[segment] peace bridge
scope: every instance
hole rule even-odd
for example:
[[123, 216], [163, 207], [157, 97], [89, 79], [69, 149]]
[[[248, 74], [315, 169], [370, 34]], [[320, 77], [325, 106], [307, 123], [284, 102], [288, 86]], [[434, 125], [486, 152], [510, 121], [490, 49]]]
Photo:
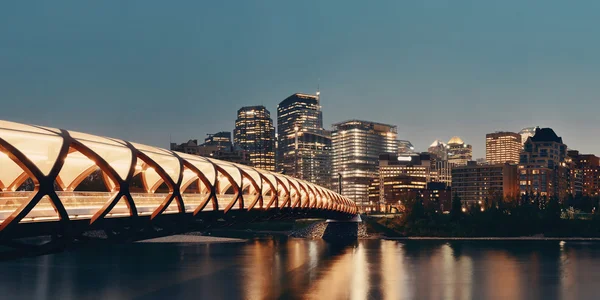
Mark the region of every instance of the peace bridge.
[[62, 234], [101, 228], [110, 221], [131, 220], [151, 224], [165, 218], [205, 219], [209, 216], [223, 217], [256, 213], [262, 216], [277, 215], [317, 216], [334, 219], [343, 220], [354, 217], [358, 211], [356, 205], [345, 197], [326, 188], [281, 174], [214, 159], [186, 154], [121, 140], [42, 126], [28, 125], [0, 120], [0, 239], [38, 233]]

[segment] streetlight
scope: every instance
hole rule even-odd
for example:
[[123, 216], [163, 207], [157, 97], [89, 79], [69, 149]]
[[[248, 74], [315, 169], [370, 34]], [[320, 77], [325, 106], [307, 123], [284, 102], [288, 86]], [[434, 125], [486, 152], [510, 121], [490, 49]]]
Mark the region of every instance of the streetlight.
[[299, 156], [298, 158], [299, 154], [298, 137], [298, 134], [300, 127], [297, 125], [294, 126], [295, 138], [295, 176], [296, 178], [300, 178], [298, 172], [299, 174], [299, 162], [298, 164]]

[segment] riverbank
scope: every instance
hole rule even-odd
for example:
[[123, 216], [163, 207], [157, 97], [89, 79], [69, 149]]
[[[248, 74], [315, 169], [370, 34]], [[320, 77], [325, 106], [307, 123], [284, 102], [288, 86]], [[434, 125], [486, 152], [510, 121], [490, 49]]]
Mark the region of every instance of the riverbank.
[[596, 237], [591, 238], [581, 237], [542, 237], [534, 236], [512, 237], [387, 237], [383, 236], [380, 238], [385, 240], [406, 241], [412, 240], [419, 241], [555, 241], [588, 242], [600, 242], [600, 238]]
[[196, 234], [181, 234], [177, 235], [173, 235], [137, 241], [137, 243], [198, 243], [202, 244], [219, 243], [235, 243], [246, 242], [246, 239], [222, 237], [208, 236]]

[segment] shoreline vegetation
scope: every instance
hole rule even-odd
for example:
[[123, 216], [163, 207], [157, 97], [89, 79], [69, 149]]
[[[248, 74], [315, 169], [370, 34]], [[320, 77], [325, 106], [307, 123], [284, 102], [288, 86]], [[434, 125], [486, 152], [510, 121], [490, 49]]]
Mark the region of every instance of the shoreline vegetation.
[[467, 239], [492, 240], [496, 239], [513, 240], [600, 240], [600, 216], [593, 205], [586, 214], [573, 214], [573, 207], [552, 198], [525, 195], [522, 199], [515, 201], [504, 201], [500, 199], [471, 206], [467, 209], [463, 206], [459, 197], [454, 196], [450, 213], [440, 213], [431, 208], [424, 207], [421, 199], [415, 199], [406, 203], [406, 210], [403, 215], [392, 217], [367, 217], [363, 218], [371, 232], [379, 232], [384, 238], [395, 239]]
[[[431, 207], [425, 207], [421, 198], [405, 202], [405, 210], [402, 214], [393, 216], [362, 216], [363, 222], [359, 239], [416, 240], [431, 240], [502, 241], [600, 241], [600, 214], [596, 209], [599, 200], [578, 202], [568, 201], [561, 203], [555, 198], [542, 197], [535, 195], [524, 195], [521, 199], [506, 201], [500, 198], [465, 207], [460, 198], [455, 195], [452, 200], [450, 212], [442, 213]], [[240, 224], [234, 224], [230, 226], [210, 229], [197, 235], [202, 236], [198, 242], [213, 238], [212, 242], [219, 242], [219, 237], [232, 238], [241, 241], [251, 238], [274, 236], [287, 236], [291, 238], [320, 238], [324, 227], [324, 219], [302, 219], [300, 220], [285, 220]], [[161, 238], [155, 242], [168, 242], [178, 240], [198, 239], [183, 235], [183, 238]]]

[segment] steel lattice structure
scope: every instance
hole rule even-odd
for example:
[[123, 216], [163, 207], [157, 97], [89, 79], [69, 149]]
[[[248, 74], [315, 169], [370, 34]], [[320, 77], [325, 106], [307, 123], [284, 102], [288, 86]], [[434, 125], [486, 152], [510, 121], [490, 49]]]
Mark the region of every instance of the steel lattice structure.
[[[147, 216], [152, 219], [162, 214], [197, 214], [201, 212], [219, 211], [225, 214], [233, 210], [306, 209], [329, 211], [351, 215], [358, 213], [356, 205], [346, 198], [330, 190], [308, 182], [280, 174], [219, 160], [170, 151], [165, 149], [72, 131], [17, 123], [0, 120], [0, 231], [20, 223], [80, 220], [89, 220], [90, 224], [105, 218]], [[89, 186], [91, 182], [102, 182], [100, 191], [82, 190], [83, 185]]]

